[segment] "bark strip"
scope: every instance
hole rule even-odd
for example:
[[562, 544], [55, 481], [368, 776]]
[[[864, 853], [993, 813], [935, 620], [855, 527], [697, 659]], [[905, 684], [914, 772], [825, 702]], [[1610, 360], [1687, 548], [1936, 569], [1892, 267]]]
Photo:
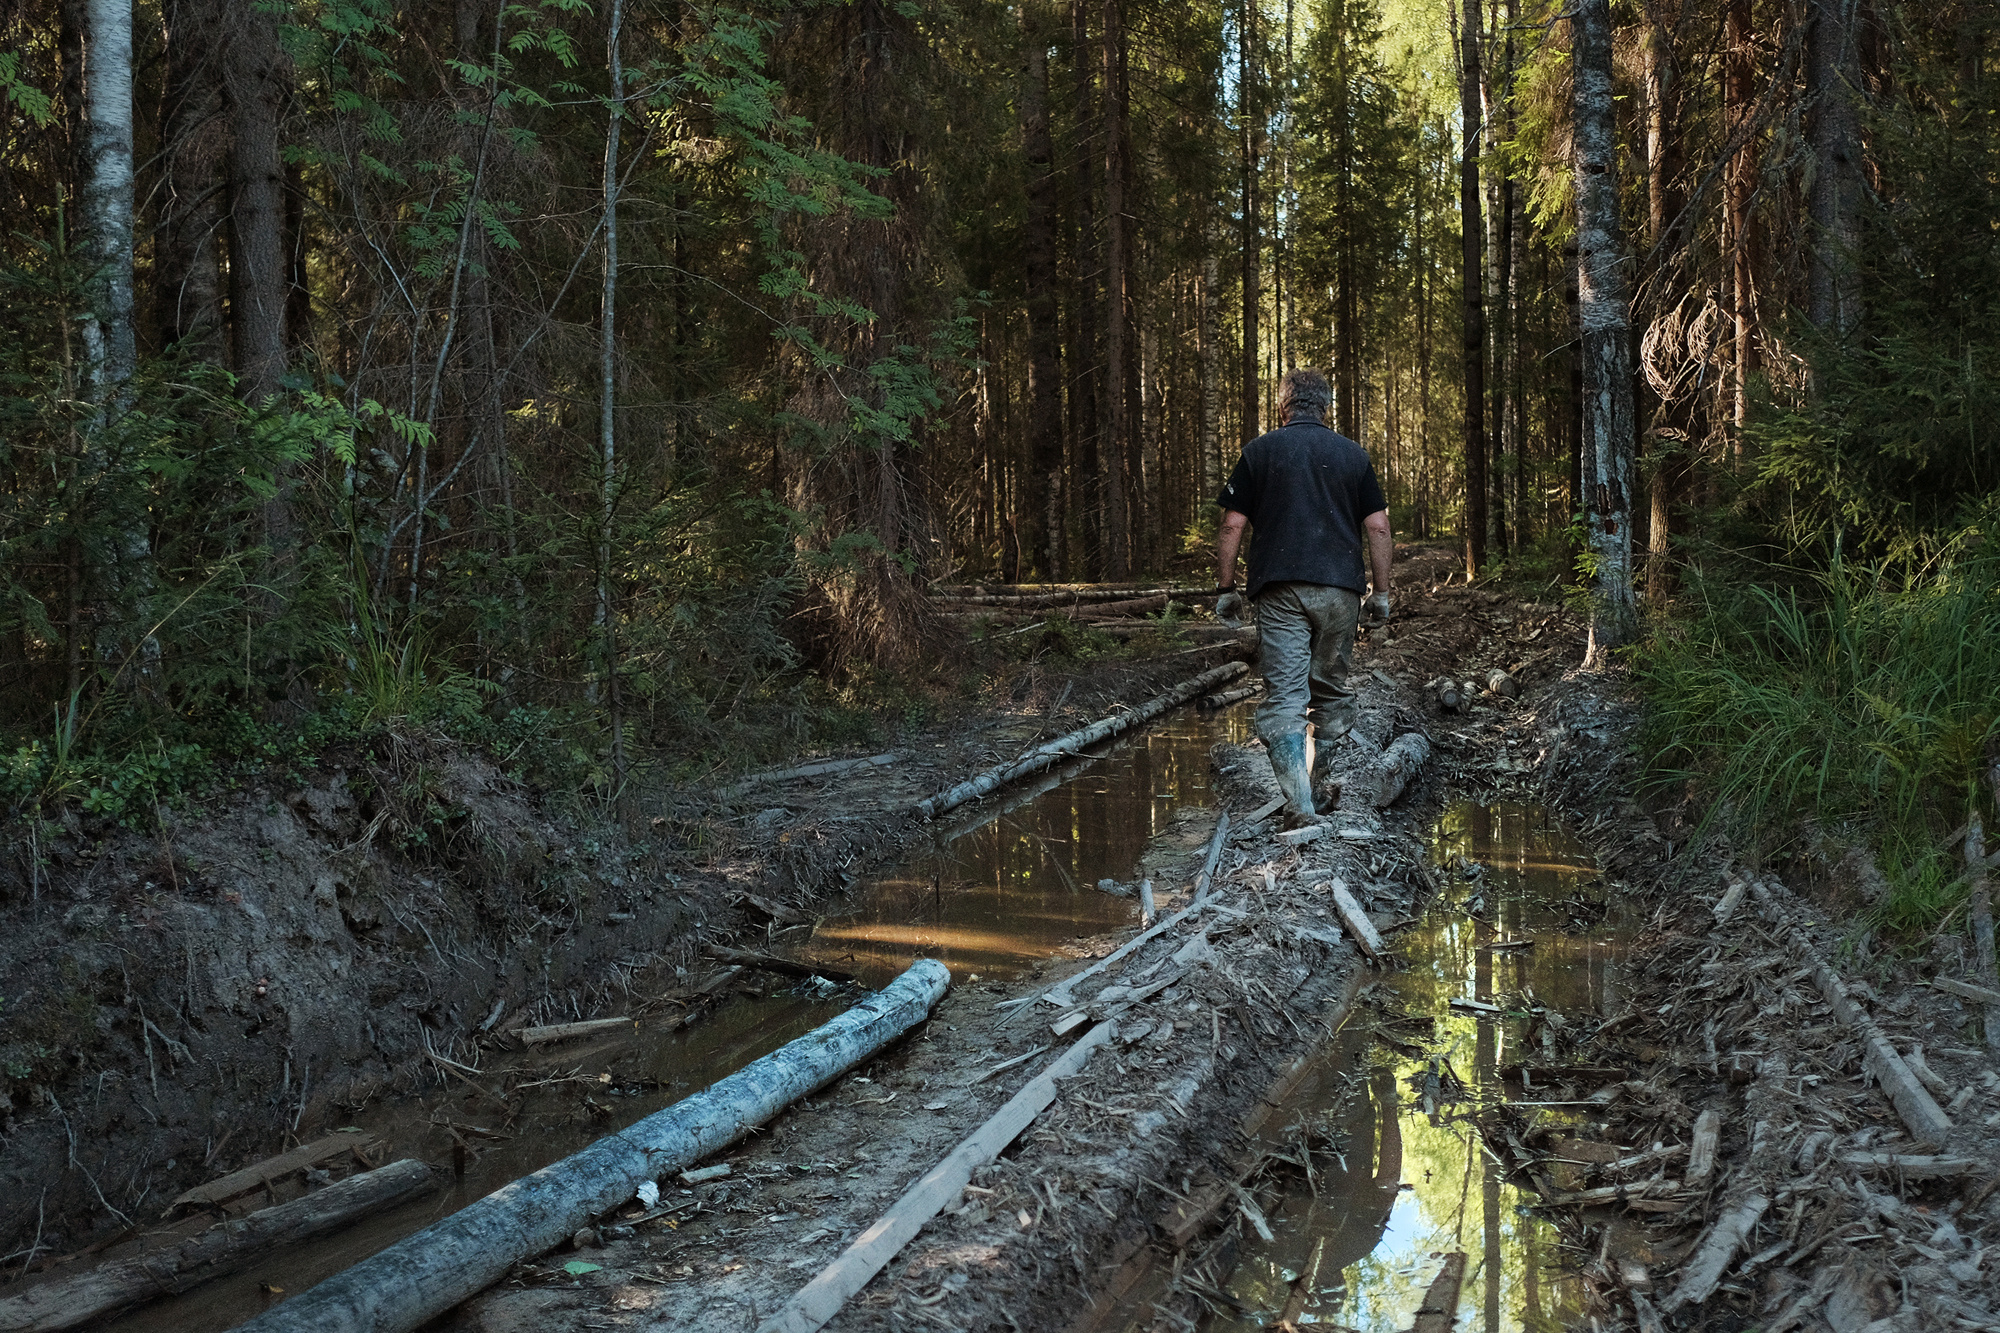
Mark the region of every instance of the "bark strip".
[[1056, 1099], [1056, 1079], [1076, 1075], [1095, 1048], [1114, 1036], [1115, 1024], [1102, 1021], [1068, 1049], [926, 1175], [909, 1188], [892, 1207], [775, 1314], [759, 1325], [758, 1333], [813, 1333], [834, 1317], [940, 1210], [960, 1195], [977, 1167], [991, 1162]]

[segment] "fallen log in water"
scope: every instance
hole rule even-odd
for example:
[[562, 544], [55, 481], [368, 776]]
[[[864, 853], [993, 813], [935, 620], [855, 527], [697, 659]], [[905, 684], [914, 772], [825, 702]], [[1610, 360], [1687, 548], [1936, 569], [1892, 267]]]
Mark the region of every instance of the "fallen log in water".
[[7, 1333], [53, 1333], [89, 1324], [127, 1306], [162, 1295], [183, 1292], [203, 1282], [235, 1272], [274, 1250], [321, 1236], [429, 1190], [439, 1179], [428, 1164], [414, 1160], [404, 1160], [357, 1174], [298, 1199], [217, 1224], [179, 1244], [42, 1285], [0, 1301], [0, 1329]]
[[1200, 700], [1200, 707], [1207, 709], [1219, 709], [1250, 698], [1259, 692], [1260, 686], [1254, 684], [1222, 692], [1217, 692], [1206, 695]]
[[893, 983], [824, 1025], [708, 1088], [495, 1192], [242, 1325], [244, 1333], [407, 1333], [501, 1279], [515, 1262], [551, 1250], [596, 1216], [633, 1197], [638, 1185], [673, 1173], [730, 1144], [796, 1100], [823, 1087], [923, 1021], [948, 987], [949, 974], [943, 963], [921, 959]]
[[1014, 780], [1027, 775], [1152, 718], [1247, 671], [1247, 664], [1232, 661], [1172, 687], [1141, 707], [1107, 717], [1091, 725], [1034, 748], [1012, 762], [998, 766], [917, 804], [917, 814], [928, 820], [985, 795]]
[[943, 1207], [959, 1197], [976, 1168], [991, 1162], [1056, 1098], [1056, 1079], [1076, 1075], [1095, 1048], [1114, 1036], [1115, 1024], [1103, 1021], [1068, 1049], [926, 1175], [913, 1184], [895, 1204], [777, 1312], [758, 1326], [758, 1333], [814, 1333], [839, 1312]]
[[803, 978], [820, 978], [843, 984], [855, 982], [858, 978], [851, 972], [753, 951], [742, 950], [716, 944], [704, 945], [704, 953], [719, 960], [778, 974]]
[[1445, 1255], [1444, 1267], [1429, 1287], [1414, 1320], [1414, 1333], [1448, 1333], [1455, 1321], [1468, 1258], [1461, 1250]]

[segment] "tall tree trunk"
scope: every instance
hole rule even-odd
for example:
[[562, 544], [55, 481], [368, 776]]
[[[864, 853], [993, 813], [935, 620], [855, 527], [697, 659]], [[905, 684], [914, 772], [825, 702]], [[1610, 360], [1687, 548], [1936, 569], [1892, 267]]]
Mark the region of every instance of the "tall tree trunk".
[[1463, 321], [1465, 498], [1463, 528], [1467, 577], [1476, 577], [1485, 566], [1487, 527], [1487, 435], [1485, 425], [1485, 322], [1482, 292], [1483, 280], [1479, 162], [1481, 140], [1480, 65], [1477, 0], [1469, 0], [1459, 35], [1461, 113], [1463, 122], [1460, 167]]
[[1129, 258], [1125, 198], [1127, 180], [1124, 90], [1121, 74], [1124, 58], [1123, 0], [1103, 0], [1102, 13], [1104, 176], [1104, 308], [1105, 330], [1104, 387], [1099, 409], [1100, 469], [1104, 521], [1103, 566], [1107, 580], [1124, 581], [1130, 574], [1131, 532], [1128, 504], [1130, 433], [1127, 350]]
[[1631, 576], [1630, 480], [1634, 445], [1634, 396], [1631, 359], [1629, 291], [1619, 206], [1615, 109], [1613, 98], [1610, 0], [1577, 0], [1575, 15], [1574, 97], [1575, 181], [1578, 213], [1579, 295], [1584, 387], [1584, 475], [1586, 524], [1595, 561], [1595, 585], [1587, 663], [1602, 666], [1609, 650], [1631, 642], [1637, 631]]
[[1063, 577], [1059, 559], [1063, 514], [1062, 491], [1061, 344], [1057, 290], [1056, 188], [1053, 144], [1049, 121], [1049, 77], [1042, 0], [1023, 0], [1019, 19], [1025, 58], [1020, 101], [1027, 185], [1027, 210], [1023, 239], [1025, 306], [1028, 328], [1028, 462], [1022, 490], [1022, 546], [1045, 578], [1058, 582]]
[[162, 341], [210, 363], [221, 363], [223, 316], [219, 238], [223, 194], [217, 187], [223, 176], [228, 134], [220, 68], [221, 10], [220, 0], [168, 0], [163, 15], [166, 32], [166, 75], [161, 107], [162, 201], [154, 251], [155, 319]]
[[103, 424], [122, 412], [136, 364], [133, 215], [134, 183], [133, 26], [131, 0], [88, 0], [84, 174], [80, 200], [87, 240], [87, 313], [83, 326], [90, 397]]
[[1073, 78], [1073, 118], [1077, 140], [1073, 170], [1074, 207], [1072, 211], [1071, 256], [1074, 274], [1071, 308], [1075, 325], [1069, 361], [1072, 456], [1065, 476], [1081, 482], [1081, 494], [1074, 496], [1085, 548], [1082, 565], [1096, 577], [1102, 577], [1105, 556], [1098, 456], [1104, 445], [1100, 438], [1098, 405], [1102, 384], [1097, 333], [1098, 315], [1095, 157], [1086, 127], [1093, 121], [1095, 59], [1090, 39], [1088, 0], [1071, 0], [1071, 55]]
[[[1510, 308], [1507, 297], [1512, 250], [1513, 183], [1506, 170], [1495, 170], [1486, 181], [1486, 287], [1484, 311], [1488, 343], [1487, 423], [1488, 457], [1487, 543], [1490, 550], [1503, 554], [1510, 549], [1506, 519], [1505, 489], [1508, 464], [1506, 419], [1508, 407]], [[1486, 148], [1495, 157], [1508, 133], [1508, 82], [1511, 76], [1511, 40], [1496, 41], [1488, 34], [1481, 86]], [[1502, 29], [1500, 0], [1493, 0], [1490, 35]], [[1477, 10], [1480, 0], [1472, 0], [1468, 10]]]
[[1241, 127], [1242, 279], [1242, 435], [1246, 441], [1259, 435], [1261, 423], [1261, 343], [1259, 325], [1261, 302], [1261, 243], [1260, 158], [1262, 134], [1260, 104], [1256, 89], [1257, 62], [1255, 56], [1258, 0], [1242, 0], [1240, 11], [1238, 90]]
[[[285, 238], [284, 171], [280, 147], [280, 131], [286, 96], [284, 58], [279, 45], [276, 15], [256, 0], [226, 0], [225, 89], [231, 139], [228, 179], [230, 195], [229, 298], [232, 354], [240, 395], [251, 404], [262, 404], [282, 394], [287, 367], [285, 320], [291, 285]], [[296, 566], [297, 535], [292, 508], [292, 481], [288, 467], [279, 470], [272, 495], [260, 506], [267, 560], [262, 581], [265, 613], [274, 614], [285, 605]]]
[[1220, 442], [1221, 413], [1220, 282], [1219, 253], [1221, 242], [1219, 220], [1211, 208], [1204, 231], [1204, 249], [1201, 260], [1201, 281], [1199, 323], [1200, 367], [1200, 469], [1203, 505], [1212, 501], [1219, 493], [1222, 482], [1222, 462]]
[[[1748, 415], [1750, 381], [1760, 368], [1760, 350], [1757, 337], [1755, 279], [1756, 253], [1752, 207], [1757, 182], [1759, 155], [1755, 143], [1745, 141], [1728, 166], [1725, 187], [1725, 244], [1730, 257], [1731, 301], [1734, 323], [1733, 413], [1735, 426], [1734, 449], [1739, 461], [1743, 451], [1743, 431]], [[1725, 0], [1724, 129], [1732, 139], [1742, 131], [1754, 113], [1756, 52], [1751, 0]]]
[[[93, 407], [86, 435], [89, 470], [111, 481], [130, 469], [114, 445], [117, 422], [131, 406], [136, 359], [134, 251], [134, 105], [133, 16], [131, 0], [88, 0], [86, 12], [84, 167], [80, 195], [88, 267], [83, 335], [86, 352], [87, 395]], [[131, 685], [147, 685], [154, 675], [159, 647], [150, 632], [151, 549], [143, 498], [121, 483], [96, 488], [108, 500], [104, 511], [93, 516], [116, 534], [97, 583], [114, 607], [109, 617], [116, 634], [98, 648]]]
[[[1684, 261], [1669, 233], [1686, 202], [1681, 180], [1683, 161], [1676, 62], [1663, 6], [1648, 17], [1642, 43], [1646, 112], [1648, 180], [1648, 242], [1653, 264], [1651, 311], [1657, 320], [1671, 311], [1669, 293], [1679, 286], [1666, 277], [1680, 271]], [[1646, 376], [1657, 394], [1649, 433], [1647, 597], [1655, 606], [1664, 605], [1671, 591], [1670, 551], [1673, 511], [1686, 472], [1688, 453], [1693, 441], [1693, 414], [1701, 395], [1696, 387], [1683, 382], [1684, 355], [1680, 347], [1660, 347], [1654, 354], [1665, 362]]]
[[1859, 240], [1857, 217], [1862, 193], [1861, 138], [1855, 101], [1859, 80], [1855, 55], [1854, 0], [1812, 0], [1807, 74], [1815, 168], [1810, 204], [1814, 227], [1809, 312], [1812, 322], [1825, 332], [1841, 338], [1853, 329], [1861, 316], [1859, 286], [1855, 258]]
[[600, 318], [599, 377], [600, 381], [598, 539], [594, 621], [599, 644], [599, 669], [608, 688], [614, 784], [622, 792], [625, 780], [623, 716], [613, 595], [612, 552], [619, 472], [616, 445], [616, 303], [619, 269], [620, 138], [625, 96], [621, 44], [624, 0], [612, 0], [607, 41], [609, 100], [603, 169], [604, 244]]

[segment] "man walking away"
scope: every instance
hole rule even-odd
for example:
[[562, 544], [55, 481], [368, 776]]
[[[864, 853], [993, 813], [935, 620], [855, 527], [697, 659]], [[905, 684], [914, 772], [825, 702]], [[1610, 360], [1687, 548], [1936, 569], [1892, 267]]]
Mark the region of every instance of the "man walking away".
[[[1393, 542], [1385, 498], [1368, 455], [1358, 444], [1322, 424], [1330, 399], [1329, 383], [1319, 371], [1300, 367], [1281, 381], [1277, 409], [1286, 424], [1249, 442], [1217, 501], [1224, 511], [1218, 541], [1217, 616], [1238, 619], [1244, 602], [1236, 586], [1236, 563], [1246, 525], [1256, 529], [1247, 594], [1256, 603], [1266, 695], [1255, 721], [1286, 803], [1283, 827], [1291, 830], [1319, 821], [1315, 793], [1329, 810], [1339, 794], [1330, 779], [1332, 750], [1354, 723], [1354, 695], [1347, 685], [1358, 621], [1365, 608], [1371, 623], [1387, 623]], [[1364, 604], [1363, 532], [1374, 589]], [[1307, 760], [1307, 723], [1316, 731], [1316, 755]]]

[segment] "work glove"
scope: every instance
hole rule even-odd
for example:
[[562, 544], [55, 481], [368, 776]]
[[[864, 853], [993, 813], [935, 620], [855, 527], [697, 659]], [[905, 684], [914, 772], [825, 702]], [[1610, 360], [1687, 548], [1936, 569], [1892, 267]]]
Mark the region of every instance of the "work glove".
[[1215, 608], [1215, 614], [1218, 619], [1232, 625], [1239, 625], [1244, 617], [1245, 609], [1245, 600], [1242, 594], [1232, 589], [1223, 593], [1218, 597]]
[[1368, 596], [1362, 603], [1363, 623], [1370, 625], [1386, 625], [1390, 618], [1391, 607], [1390, 598], [1386, 591], [1376, 591]]

